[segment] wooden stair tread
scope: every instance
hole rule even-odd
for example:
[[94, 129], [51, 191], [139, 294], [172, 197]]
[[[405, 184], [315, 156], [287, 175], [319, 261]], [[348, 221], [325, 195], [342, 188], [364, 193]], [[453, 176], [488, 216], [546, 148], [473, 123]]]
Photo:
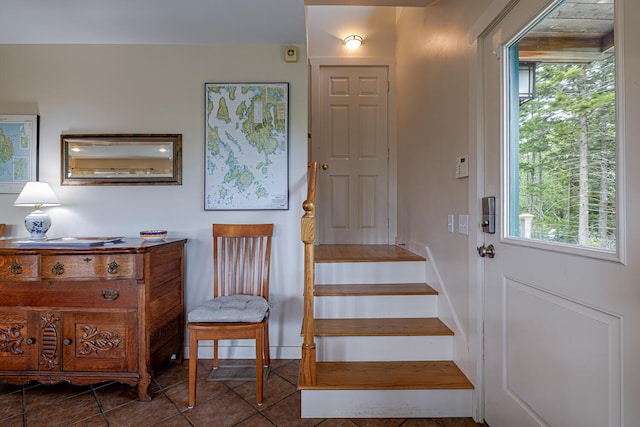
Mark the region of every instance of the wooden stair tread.
[[414, 261], [425, 261], [424, 257], [415, 254], [405, 249], [395, 245], [368, 245], [343, 244], [339, 245], [316, 245], [314, 251], [314, 259], [316, 263], [364, 262], [391, 262]]
[[314, 319], [314, 335], [317, 336], [450, 336], [454, 333], [438, 318], [355, 318], [351, 319]]
[[387, 296], [410, 295], [438, 295], [437, 291], [425, 283], [404, 283], [402, 284], [353, 284], [333, 285], [335, 284], [320, 285], [316, 284], [314, 291], [314, 296]]
[[321, 390], [325, 389], [342, 390], [404, 390], [411, 389], [415, 390], [436, 389], [474, 389], [473, 385], [453, 361], [393, 361], [391, 362], [318, 362], [316, 367], [317, 377], [316, 385], [300, 385], [299, 390]]

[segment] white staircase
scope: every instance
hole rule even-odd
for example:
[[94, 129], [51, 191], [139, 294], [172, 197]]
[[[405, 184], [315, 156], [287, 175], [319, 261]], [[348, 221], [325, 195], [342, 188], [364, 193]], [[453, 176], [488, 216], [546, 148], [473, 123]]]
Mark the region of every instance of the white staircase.
[[[369, 255], [337, 257], [321, 245], [316, 248], [314, 313], [314, 329], [317, 365], [317, 384], [300, 386], [303, 418], [399, 418], [470, 417], [472, 410], [472, 385], [452, 360], [453, 333], [438, 317], [437, 293], [425, 283], [426, 260], [400, 248], [391, 246], [393, 253], [402, 252], [400, 257], [378, 257]], [[360, 248], [382, 247], [365, 245]]]

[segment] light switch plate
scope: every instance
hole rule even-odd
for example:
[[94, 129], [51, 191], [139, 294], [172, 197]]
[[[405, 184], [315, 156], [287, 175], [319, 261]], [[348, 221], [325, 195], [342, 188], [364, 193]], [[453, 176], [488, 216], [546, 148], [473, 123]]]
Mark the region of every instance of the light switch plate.
[[468, 235], [468, 215], [458, 215], [458, 233]]
[[449, 214], [447, 218], [447, 229], [449, 233], [453, 233], [454, 231], [454, 216], [453, 214]]

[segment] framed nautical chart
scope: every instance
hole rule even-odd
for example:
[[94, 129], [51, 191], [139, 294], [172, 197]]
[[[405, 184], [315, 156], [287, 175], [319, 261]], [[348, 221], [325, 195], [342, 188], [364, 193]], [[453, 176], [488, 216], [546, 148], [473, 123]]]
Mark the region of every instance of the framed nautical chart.
[[205, 210], [288, 210], [288, 83], [205, 83]]
[[30, 181], [38, 181], [38, 115], [5, 115], [1, 114], [0, 119], [0, 193], [20, 193], [26, 183]]

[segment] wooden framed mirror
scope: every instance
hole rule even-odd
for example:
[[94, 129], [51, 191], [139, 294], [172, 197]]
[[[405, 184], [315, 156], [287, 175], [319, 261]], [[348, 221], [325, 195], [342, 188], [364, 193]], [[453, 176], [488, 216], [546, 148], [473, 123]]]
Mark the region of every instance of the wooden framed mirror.
[[61, 139], [61, 185], [181, 185], [182, 177], [182, 167], [181, 154], [182, 134], [62, 134]]

